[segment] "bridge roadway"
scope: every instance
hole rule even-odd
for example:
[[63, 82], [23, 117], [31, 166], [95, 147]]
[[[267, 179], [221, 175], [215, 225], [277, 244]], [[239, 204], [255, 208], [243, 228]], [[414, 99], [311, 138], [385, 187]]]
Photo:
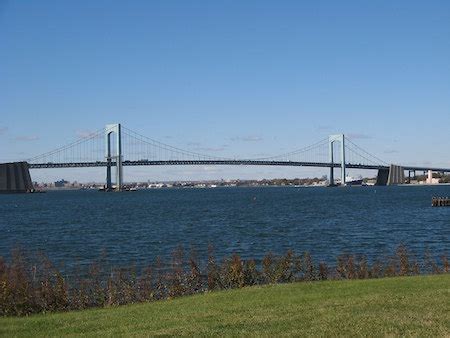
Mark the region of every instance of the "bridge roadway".
[[[339, 168], [341, 163], [306, 162], [284, 161], [250, 160], [176, 160], [154, 161], [147, 160], [149, 161], [123, 161], [122, 166], [150, 166], [173, 165], [243, 165], [282, 166], [315, 167], [328, 168], [332, 167]], [[107, 161], [97, 161], [95, 162], [63, 162], [57, 163], [53, 162], [43, 163], [29, 163], [29, 169], [54, 168], [68, 168], [91, 167], [107, 167]], [[389, 169], [389, 166], [383, 165], [372, 165], [348, 163], [345, 168], [356, 169], [367, 169], [372, 170]], [[435, 172], [450, 173], [450, 168], [439, 168], [408, 166], [403, 166], [404, 170], [419, 171], [426, 171], [431, 170]], [[115, 162], [111, 162], [111, 166], [115, 166]]]

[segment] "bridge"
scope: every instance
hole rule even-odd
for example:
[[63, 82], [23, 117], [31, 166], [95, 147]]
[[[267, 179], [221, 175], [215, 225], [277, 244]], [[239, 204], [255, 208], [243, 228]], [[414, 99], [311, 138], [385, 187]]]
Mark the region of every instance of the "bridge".
[[[405, 170], [409, 177], [417, 171], [449, 173], [450, 168], [438, 168], [394, 165], [387, 163], [360, 147], [343, 134], [332, 135], [313, 144], [284, 154], [262, 158], [225, 158], [203, 154], [171, 146], [140, 134], [119, 124], [109, 124], [103, 128], [72, 143], [26, 160], [28, 169], [97, 167], [106, 167], [106, 188], [110, 190], [114, 189], [121, 190], [123, 186], [123, 167], [130, 166], [207, 165], [281, 166], [330, 168], [329, 185], [335, 185], [334, 173], [336, 168], [340, 169], [340, 183], [345, 186], [347, 169], [378, 170], [377, 184], [382, 185], [401, 184], [405, 182]], [[112, 178], [113, 169], [115, 174], [115, 185]]]

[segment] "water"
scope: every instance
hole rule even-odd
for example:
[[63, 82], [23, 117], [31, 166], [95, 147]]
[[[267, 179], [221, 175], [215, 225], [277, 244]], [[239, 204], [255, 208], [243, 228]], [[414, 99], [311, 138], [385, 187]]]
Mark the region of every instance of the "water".
[[209, 243], [213, 245], [217, 256], [229, 255], [235, 252], [246, 258], [260, 258], [269, 251], [280, 254], [291, 248], [297, 252], [310, 251], [315, 259], [334, 263], [336, 255], [346, 252], [365, 254], [370, 258], [379, 257], [393, 252], [398, 244], [403, 243], [416, 254], [423, 255], [426, 247], [435, 256], [450, 250], [450, 208], [434, 208], [430, 206], [432, 196], [450, 196], [450, 186], [428, 187], [401, 186], [397, 187], [301, 188], [227, 188], [205, 189], [167, 189], [117, 193], [103, 193], [95, 191], [61, 191], [42, 194], [0, 195], [0, 256], [9, 257], [10, 250], [18, 246], [29, 252], [43, 251], [56, 263], [64, 262], [66, 267], [75, 264], [87, 264], [98, 258], [105, 250], [110, 264], [126, 266], [133, 262], [139, 266], [153, 262], [157, 255], [167, 259], [180, 244], [185, 248], [195, 247], [199, 257], [206, 257]]

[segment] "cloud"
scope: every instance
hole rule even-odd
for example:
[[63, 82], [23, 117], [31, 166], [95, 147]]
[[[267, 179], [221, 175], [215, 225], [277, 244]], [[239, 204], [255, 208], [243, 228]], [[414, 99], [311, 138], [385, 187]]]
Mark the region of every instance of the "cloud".
[[2, 135], [6, 133], [8, 129], [7, 127], [1, 126], [0, 127], [0, 135]]
[[432, 162], [428, 160], [423, 160], [425, 161], [416, 161], [410, 162], [407, 164], [414, 166], [431, 166], [433, 163]]
[[321, 125], [314, 128], [318, 131], [331, 131], [332, 129], [332, 127], [330, 126], [325, 125]]
[[193, 146], [197, 147], [201, 145], [201, 143], [199, 142], [188, 142], [187, 145], [189, 146]]
[[224, 144], [220, 146], [216, 147], [211, 147], [203, 145], [201, 142], [193, 141], [189, 142], [188, 141], [187, 146], [190, 147], [193, 151], [202, 152], [220, 152], [225, 150], [228, 146], [229, 145]]
[[264, 139], [260, 136], [253, 135], [250, 135], [246, 136], [242, 136], [232, 137], [230, 140], [234, 142], [259, 142], [263, 140]]
[[225, 150], [225, 147], [198, 147], [194, 149], [197, 151], [214, 152], [220, 152]]
[[448, 167], [450, 165], [450, 161], [434, 161], [433, 164], [434, 166], [439, 167]]
[[33, 135], [24, 135], [22, 136], [18, 136], [13, 139], [16, 141], [22, 141], [24, 142], [35, 141], [39, 139], [39, 136]]
[[346, 134], [346, 136], [351, 139], [369, 139], [374, 138], [370, 135], [361, 133], [350, 133]]
[[224, 171], [220, 168], [213, 166], [203, 166], [202, 169], [203, 171], [214, 172], [221, 172]]
[[85, 130], [76, 130], [75, 133], [77, 137], [82, 138], [88, 138], [96, 134], [94, 131], [83, 129]]

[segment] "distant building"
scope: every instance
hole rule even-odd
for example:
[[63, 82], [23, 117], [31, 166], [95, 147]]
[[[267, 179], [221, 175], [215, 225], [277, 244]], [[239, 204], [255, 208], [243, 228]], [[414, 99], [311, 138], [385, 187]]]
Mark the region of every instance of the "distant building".
[[428, 171], [428, 176], [425, 182], [425, 184], [439, 184], [439, 182], [440, 178], [435, 178], [434, 179], [433, 174], [431, 170]]
[[65, 185], [69, 183], [69, 182], [63, 179], [62, 179], [59, 181], [54, 182], [54, 186], [58, 188], [60, 187], [64, 187]]

